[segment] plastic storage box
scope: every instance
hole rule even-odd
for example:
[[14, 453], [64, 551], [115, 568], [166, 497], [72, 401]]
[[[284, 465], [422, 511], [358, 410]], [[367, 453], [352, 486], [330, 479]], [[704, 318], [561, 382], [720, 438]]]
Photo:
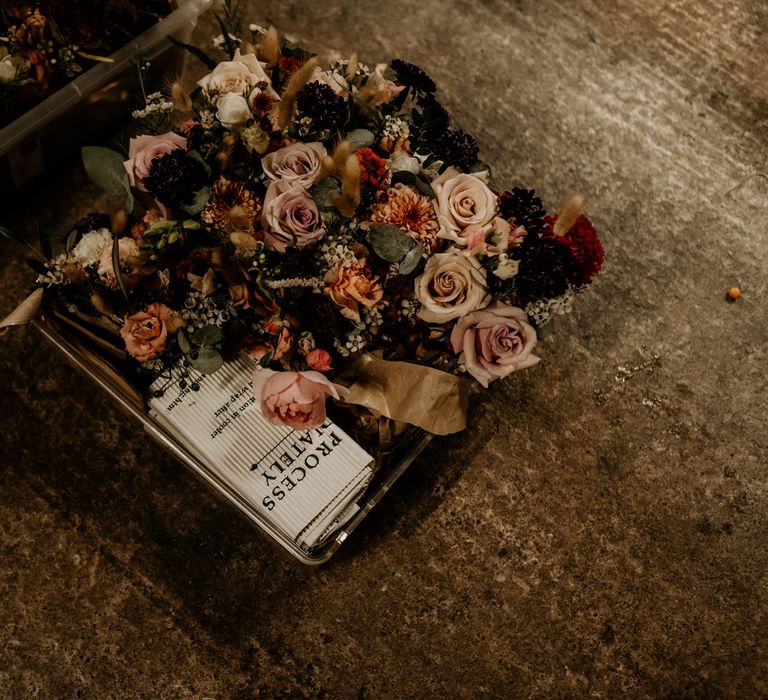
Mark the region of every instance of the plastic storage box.
[[212, 4], [213, 0], [178, 0], [172, 13], [113, 54], [111, 63], [99, 63], [18, 118], [0, 131], [0, 192], [7, 193], [20, 187], [47, 170], [58, 161], [76, 152], [81, 145], [114, 131], [128, 116], [128, 107], [135, 103], [138, 91], [136, 71], [130, 60], [139, 54], [153, 63], [149, 78], [181, 72], [186, 52], [172, 45], [167, 36], [173, 36], [182, 41], [188, 41], [199, 16]]
[[31, 322], [37, 330], [71, 361], [74, 366], [98, 385], [135, 419], [142, 424], [146, 432], [172, 453], [225, 500], [291, 555], [305, 564], [318, 565], [327, 562], [431, 440], [432, 435], [418, 428], [411, 428], [395, 440], [393, 448], [376, 471], [372, 481], [357, 503], [359, 509], [353, 517], [320, 546], [308, 551], [301, 548], [251, 506], [235, 490], [221, 480], [208, 466], [193, 455], [147, 413], [138, 392], [128, 391], [126, 386], [109, 363], [100, 360], [91, 352], [84, 351], [87, 347], [85, 339], [54, 322], [44, 319]]

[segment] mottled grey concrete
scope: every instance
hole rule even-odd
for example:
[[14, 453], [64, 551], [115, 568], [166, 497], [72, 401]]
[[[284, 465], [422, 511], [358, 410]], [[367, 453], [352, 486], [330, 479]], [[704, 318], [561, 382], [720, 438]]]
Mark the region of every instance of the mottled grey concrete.
[[[317, 51], [357, 46], [366, 62], [402, 55], [428, 68], [463, 127], [477, 135], [500, 183], [536, 185], [551, 206], [570, 190], [585, 192], [606, 244], [607, 271], [547, 343], [540, 366], [498, 384], [474, 404], [469, 431], [434, 443], [326, 569], [310, 570], [288, 561], [169, 457], [157, 452], [132, 423], [77, 377], [32, 331], [16, 333], [0, 345], [2, 486], [0, 502], [0, 696], [13, 698], [498, 697], [622, 697], [759, 698], [768, 694], [768, 523], [766, 348], [768, 313], [766, 294], [768, 182], [755, 177], [730, 196], [726, 193], [744, 178], [765, 168], [768, 139], [768, 6], [759, 0], [572, 0], [445, 0], [321, 3], [254, 1], [254, 21], [271, 21]], [[34, 208], [62, 227], [96, 195], [74, 165], [23, 201], [4, 203], [0, 220], [23, 225]], [[0, 241], [0, 313], [10, 310], [26, 286], [18, 251]], [[726, 303], [725, 290], [737, 282], [745, 292], [737, 304]]]

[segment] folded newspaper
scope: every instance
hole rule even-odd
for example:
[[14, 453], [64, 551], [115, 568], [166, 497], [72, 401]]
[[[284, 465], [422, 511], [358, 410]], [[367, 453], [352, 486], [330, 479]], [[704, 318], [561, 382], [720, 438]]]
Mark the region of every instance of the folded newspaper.
[[[303, 549], [309, 549], [322, 543], [358, 511], [357, 502], [371, 479], [373, 458], [333, 422], [327, 419], [321, 427], [306, 431], [299, 431], [267, 422], [252, 391], [253, 360], [244, 356], [227, 363], [216, 373], [205, 375], [190, 371], [182, 383], [182, 369], [177, 368], [156, 381], [150, 390], [149, 413], [160, 425], [264, 518]], [[154, 397], [155, 389], [162, 389], [162, 396]]]

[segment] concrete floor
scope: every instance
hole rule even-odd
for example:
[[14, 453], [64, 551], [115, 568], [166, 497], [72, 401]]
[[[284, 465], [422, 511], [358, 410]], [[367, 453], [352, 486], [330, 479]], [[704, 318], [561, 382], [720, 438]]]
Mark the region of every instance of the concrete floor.
[[[0, 696], [11, 698], [224, 698], [289, 697], [366, 698], [594, 697], [757, 698], [768, 695], [768, 459], [766, 371], [768, 234], [768, 181], [754, 177], [733, 194], [730, 188], [766, 167], [768, 139], [768, 5], [761, 0], [515, 0], [340, 2], [328, 8], [307, 0], [253, 2], [249, 20], [273, 23], [318, 52], [357, 47], [366, 63], [401, 55], [429, 69], [460, 124], [478, 137], [500, 183], [536, 186], [551, 207], [572, 189], [586, 193], [609, 258], [604, 275], [547, 342], [540, 366], [494, 386], [475, 406], [465, 434], [436, 441], [326, 568], [311, 570], [289, 562], [95, 392], [31, 330], [15, 333], [0, 346], [2, 489], [0, 493]], [[1, 222], [27, 226], [33, 209], [60, 228], [91, 206], [95, 194], [74, 165], [27, 197], [4, 205]], [[17, 250], [0, 241], [0, 313], [9, 312], [29, 281]], [[737, 304], [726, 303], [725, 291], [736, 283], [745, 290]]]

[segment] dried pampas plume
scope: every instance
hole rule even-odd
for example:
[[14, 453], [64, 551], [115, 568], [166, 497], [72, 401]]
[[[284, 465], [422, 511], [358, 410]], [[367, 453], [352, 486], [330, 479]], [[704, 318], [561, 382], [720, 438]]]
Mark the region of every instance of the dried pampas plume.
[[174, 80], [170, 87], [170, 95], [175, 107], [177, 111], [185, 114], [192, 111], [192, 101], [186, 90], [184, 89], [179, 80]]
[[272, 67], [278, 63], [280, 55], [280, 45], [278, 32], [274, 26], [270, 26], [263, 38], [257, 47], [257, 57]]
[[220, 151], [216, 154], [215, 159], [220, 171], [224, 172], [227, 168], [231, 160], [238, 137], [233, 134], [227, 134], [222, 140], [223, 145]]
[[355, 51], [350, 57], [349, 62], [347, 67], [346, 76], [347, 80], [351, 82], [357, 72], [359, 68], [359, 62], [357, 53]]
[[573, 195], [566, 203], [560, 212], [554, 226], [553, 231], [556, 236], [562, 236], [568, 233], [578, 218], [583, 213], [584, 200], [581, 195]]
[[361, 200], [361, 183], [360, 166], [357, 156], [352, 150], [350, 143], [342, 140], [337, 146], [332, 157], [325, 157], [322, 164], [323, 178], [332, 175], [339, 177], [341, 184], [341, 191], [331, 194], [331, 201], [341, 214], [348, 218], [352, 217]]
[[298, 94], [301, 90], [310, 80], [318, 63], [317, 58], [313, 57], [306, 62], [293, 73], [286, 86], [281, 99], [278, 119], [278, 123], [281, 128], [285, 128], [293, 118]]
[[112, 232], [117, 235], [124, 233], [126, 231], [128, 224], [128, 217], [126, 212], [122, 209], [120, 209], [113, 215], [112, 222]]

